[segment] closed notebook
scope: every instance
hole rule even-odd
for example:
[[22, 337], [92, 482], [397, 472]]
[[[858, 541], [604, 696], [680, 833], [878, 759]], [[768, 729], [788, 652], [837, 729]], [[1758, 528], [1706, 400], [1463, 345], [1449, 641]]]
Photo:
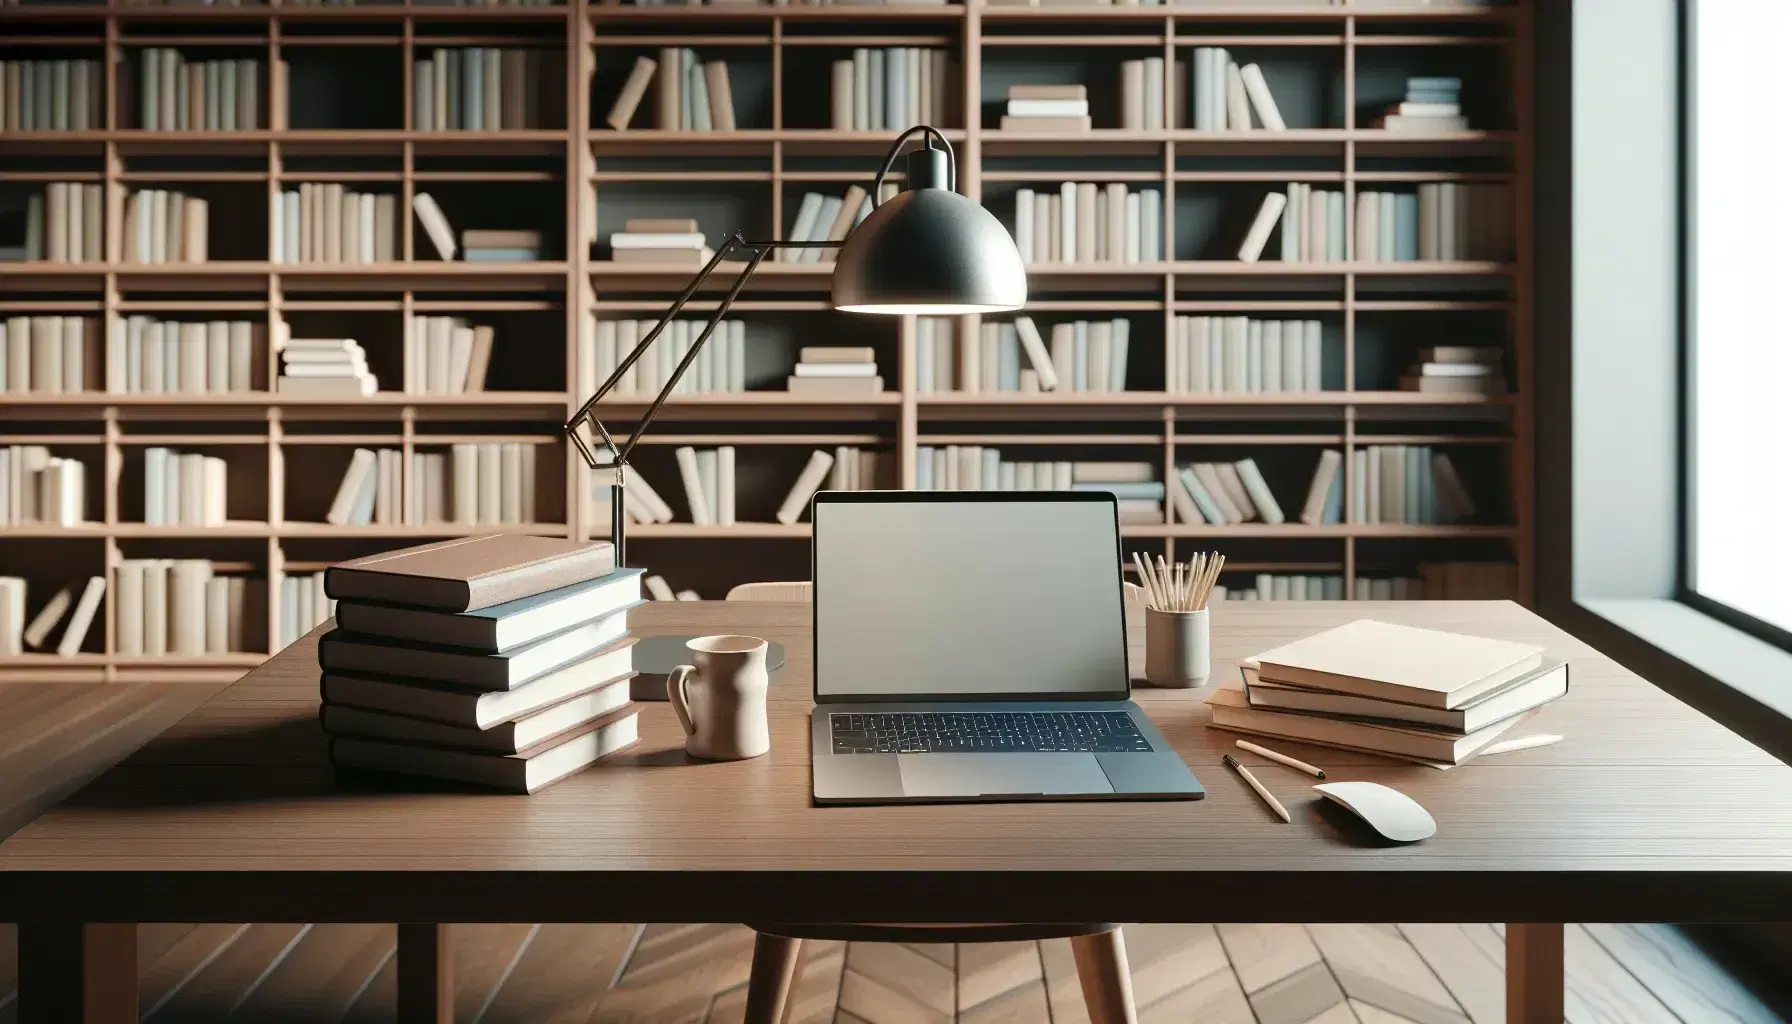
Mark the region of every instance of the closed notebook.
[[1340, 626], [1258, 655], [1252, 660], [1264, 680], [1452, 710], [1537, 669], [1542, 663], [1543, 649], [1535, 645], [1463, 635], [1363, 619]]
[[591, 580], [469, 612], [455, 613], [396, 605], [355, 601], [339, 601], [336, 611], [337, 625], [351, 632], [497, 653], [523, 645], [640, 602], [642, 569], [620, 570]]
[[1242, 689], [1221, 688], [1207, 698], [1214, 727], [1272, 737], [1385, 754], [1437, 764], [1459, 764], [1531, 714], [1519, 713], [1464, 736], [1440, 731], [1297, 712], [1276, 711], [1252, 707]]
[[470, 728], [383, 712], [333, 704], [323, 705], [320, 716], [323, 729], [331, 734], [508, 754], [533, 749], [616, 711], [629, 703], [629, 686], [627, 680], [616, 680], [603, 687], [563, 701], [526, 716], [485, 729]]
[[638, 740], [638, 706], [630, 705], [572, 732], [525, 751], [509, 754], [486, 753], [351, 737], [336, 737], [330, 744], [330, 759], [335, 766], [426, 777], [475, 784], [515, 793], [532, 794], [630, 746]]
[[458, 538], [346, 561], [325, 571], [325, 590], [331, 599], [378, 601], [456, 612], [478, 610], [606, 575], [615, 568], [614, 547], [607, 541], [582, 542], [523, 534], [507, 533]]
[[336, 673], [323, 674], [320, 691], [325, 702], [399, 714], [467, 728], [484, 729], [537, 712], [570, 698], [600, 689], [618, 681], [633, 679], [635, 637], [627, 637], [587, 657], [555, 669], [519, 687], [499, 692], [403, 679]]
[[1548, 658], [1538, 670], [1458, 709], [1441, 709], [1334, 693], [1262, 681], [1250, 667], [1241, 668], [1251, 707], [1363, 719], [1389, 721], [1462, 734], [1472, 733], [1565, 695], [1569, 684], [1568, 663]]
[[361, 636], [336, 629], [319, 639], [319, 664], [325, 670], [400, 676], [493, 691], [514, 689], [550, 671], [580, 659], [623, 636], [627, 632], [626, 611], [620, 611], [502, 654], [485, 654], [420, 643]]

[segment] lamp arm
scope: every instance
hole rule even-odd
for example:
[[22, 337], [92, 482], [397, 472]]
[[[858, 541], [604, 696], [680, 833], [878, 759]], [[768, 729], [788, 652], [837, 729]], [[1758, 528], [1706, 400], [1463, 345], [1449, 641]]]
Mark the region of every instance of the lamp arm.
[[922, 134], [929, 149], [936, 140], [947, 154], [949, 175], [946, 189], [956, 192], [956, 154], [949, 142], [937, 128], [926, 124], [919, 124], [910, 128], [897, 137], [887, 154], [884, 162], [875, 178], [871, 196], [873, 208], [881, 205], [880, 198], [884, 179], [891, 169], [904, 143], [912, 136]]

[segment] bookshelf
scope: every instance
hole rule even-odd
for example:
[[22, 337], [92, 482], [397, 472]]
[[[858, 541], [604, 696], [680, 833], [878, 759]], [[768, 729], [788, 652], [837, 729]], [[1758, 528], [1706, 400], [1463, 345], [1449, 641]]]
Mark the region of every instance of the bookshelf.
[[[0, 445], [42, 444], [86, 463], [88, 523], [0, 525], [0, 564], [32, 581], [31, 604], [129, 558], [210, 558], [218, 570], [270, 578], [313, 571], [341, 558], [472, 530], [451, 525], [330, 526], [317, 520], [353, 447], [388, 448], [410, 453], [458, 442], [524, 442], [537, 449], [537, 522], [503, 528], [584, 537], [608, 529], [557, 426], [579, 403], [584, 318], [655, 320], [690, 271], [605, 261], [591, 248], [630, 215], [697, 215], [713, 240], [727, 229], [784, 238], [803, 193], [867, 182], [892, 133], [828, 129], [827, 62], [856, 47], [924, 46], [950, 53], [953, 105], [942, 127], [959, 154], [960, 189], [1012, 225], [1014, 191], [1079, 181], [1161, 189], [1167, 259], [1146, 263], [1054, 263], [1032, 266], [1030, 315], [1043, 322], [1123, 316], [1132, 321], [1131, 391], [1096, 393], [924, 393], [916, 388], [915, 322], [855, 319], [827, 308], [828, 265], [764, 263], [730, 316], [748, 322], [748, 345], [789, 366], [800, 343], [872, 345], [888, 391], [865, 399], [786, 395], [769, 369], [744, 392], [674, 398], [635, 462], [685, 519], [673, 447], [736, 445], [742, 522], [726, 527], [677, 522], [633, 527], [632, 560], [715, 599], [735, 582], [806, 576], [808, 525], [770, 521], [810, 449], [852, 445], [890, 454], [901, 484], [913, 487], [920, 446], [975, 443], [1052, 459], [1145, 459], [1164, 469], [1198, 459], [1260, 457], [1291, 522], [1218, 527], [1175, 521], [1125, 525], [1125, 548], [1175, 556], [1217, 546], [1238, 572], [1409, 575], [1420, 562], [1515, 562], [1519, 599], [1529, 599], [1532, 571], [1531, 3], [1192, 3], [1168, 6], [804, 5], [627, 6], [578, 0], [553, 6], [445, 6], [405, 2], [295, 7], [244, 2], [241, 6], [39, 4], [0, 8], [0, 60], [79, 57], [104, 63], [103, 130], [0, 133], [0, 195], [72, 180], [105, 187], [105, 261], [0, 263], [0, 318], [44, 315], [284, 322], [302, 337], [357, 336], [385, 390], [360, 400], [272, 394], [272, 331], [258, 333], [256, 392], [199, 395], [106, 393], [103, 358], [84, 393], [0, 395]], [[1346, 193], [1438, 182], [1511, 185], [1514, 261], [1250, 263], [1221, 258], [1262, 194], [1294, 180]], [[1228, 46], [1275, 63], [1291, 86], [1289, 131], [1121, 130], [1112, 104], [1118, 60], [1153, 55], [1172, 67], [1199, 46]], [[1454, 526], [1293, 521], [1316, 453], [1374, 444], [1426, 445], [1460, 455], [1483, 510]], [[1322, 319], [1333, 390], [1272, 394], [1171, 394], [1164, 389], [1164, 347], [1179, 315]], [[411, 130], [413, 60], [437, 47], [523, 47], [557, 53], [566, 71], [562, 127], [492, 131]], [[129, 72], [146, 46], [288, 64], [332, 98], [300, 116], [283, 79], [266, 76], [262, 129], [232, 132], [139, 130]], [[267, 207], [283, 189], [319, 180], [399, 197], [398, 260], [357, 265], [268, 262]], [[651, 95], [626, 131], [602, 120], [634, 55], [680, 45], [731, 63], [741, 128], [726, 133], [654, 130]], [[0, 678], [111, 681], [235, 677], [267, 653], [147, 658], [118, 655], [111, 592], [80, 655], [0, 655]], [[456, 315], [498, 327], [489, 391], [440, 396], [398, 393], [403, 325], [414, 315]], [[141, 453], [148, 444], [229, 455], [229, 517], [222, 527], [149, 526], [141, 522]], [[136, 188], [178, 188], [212, 200], [211, 263], [123, 263], [124, 196]], [[1501, 345], [1512, 393], [1493, 397], [1394, 391], [1395, 364], [1425, 344]], [[1442, 70], [1467, 80], [1474, 130], [1417, 135], [1367, 126], [1395, 79]], [[419, 190], [437, 196], [455, 227], [534, 227], [550, 235], [540, 262], [441, 262], [408, 207]], [[998, 99], [1007, 81], [1088, 79], [1096, 127], [1087, 133], [1002, 132]], [[686, 315], [703, 316], [733, 276], [725, 264]], [[645, 399], [605, 403], [605, 421], [624, 432]], [[381, 86], [383, 99], [331, 85], [332, 67]], [[270, 587], [265, 636], [277, 635], [280, 593]]]

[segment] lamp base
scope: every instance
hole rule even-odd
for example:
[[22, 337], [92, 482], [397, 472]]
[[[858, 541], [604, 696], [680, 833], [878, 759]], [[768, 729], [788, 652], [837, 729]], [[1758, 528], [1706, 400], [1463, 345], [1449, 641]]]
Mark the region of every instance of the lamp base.
[[[633, 647], [633, 658], [637, 674], [631, 681], [631, 699], [638, 701], [666, 701], [666, 679], [675, 667], [689, 663], [689, 652], [686, 645], [695, 636], [678, 635], [643, 637]], [[786, 660], [786, 650], [783, 644], [768, 641], [767, 658], [767, 670], [772, 673], [783, 667]]]

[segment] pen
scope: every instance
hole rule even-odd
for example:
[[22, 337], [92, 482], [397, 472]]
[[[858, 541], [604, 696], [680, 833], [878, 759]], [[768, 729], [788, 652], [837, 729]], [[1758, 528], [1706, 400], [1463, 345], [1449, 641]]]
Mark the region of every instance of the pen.
[[1235, 758], [1228, 753], [1223, 759], [1226, 764], [1237, 772], [1284, 822], [1291, 822], [1290, 815], [1284, 806]]
[[1480, 755], [1496, 754], [1551, 745], [1563, 741], [1563, 736], [1552, 734], [1537, 734], [1492, 743], [1481, 751]]
[[1306, 773], [1322, 780], [1326, 778], [1326, 771], [1289, 756], [1268, 749], [1246, 740], [1237, 740], [1237, 747], [1255, 753], [1270, 760]]

